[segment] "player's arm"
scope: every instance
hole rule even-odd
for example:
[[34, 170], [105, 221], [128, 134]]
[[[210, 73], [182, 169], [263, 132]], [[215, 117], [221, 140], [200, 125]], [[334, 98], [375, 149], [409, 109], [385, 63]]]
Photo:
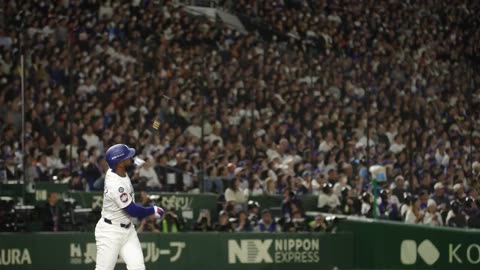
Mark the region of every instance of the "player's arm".
[[158, 217], [162, 217], [164, 213], [163, 209], [159, 207], [155, 206], [144, 207], [140, 205], [135, 203], [131, 195], [126, 192], [124, 187], [120, 186], [121, 187], [113, 187], [108, 189], [113, 191], [107, 194], [115, 203], [118, 207], [122, 209], [129, 215], [136, 218], [141, 219], [147, 216], [154, 214]]
[[162, 208], [155, 206], [144, 207], [131, 201], [129, 205], [123, 208], [123, 210], [129, 215], [133, 217], [135, 217], [139, 219], [143, 219], [144, 217], [149, 216], [153, 214], [160, 218], [164, 216], [164, 211]]

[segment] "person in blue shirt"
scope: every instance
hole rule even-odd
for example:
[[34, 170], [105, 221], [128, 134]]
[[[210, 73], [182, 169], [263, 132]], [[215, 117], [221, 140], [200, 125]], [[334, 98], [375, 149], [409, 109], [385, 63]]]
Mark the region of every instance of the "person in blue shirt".
[[262, 213], [262, 217], [258, 224], [257, 229], [260, 232], [269, 232], [271, 233], [276, 232], [280, 232], [280, 226], [276, 223], [271, 214], [268, 210], [264, 210]]

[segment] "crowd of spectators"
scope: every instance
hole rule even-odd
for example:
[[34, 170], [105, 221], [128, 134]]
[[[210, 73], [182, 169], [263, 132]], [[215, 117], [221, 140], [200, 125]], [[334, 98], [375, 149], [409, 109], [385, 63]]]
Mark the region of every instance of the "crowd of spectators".
[[[479, 72], [474, 61], [480, 44], [477, 15], [480, 11], [478, 1], [268, 1], [226, 1], [229, 12], [245, 15], [271, 27], [279, 35], [267, 39], [255, 31], [245, 34], [204, 17], [189, 15], [183, 7], [167, 1], [140, 0], [128, 2], [83, 0], [73, 1], [2, 1], [3, 21], [0, 32], [0, 136], [4, 178], [51, 182], [68, 182], [72, 190], [83, 191], [103, 190], [103, 177], [108, 169], [103, 154], [109, 146], [120, 142], [134, 147], [147, 164], [131, 173], [137, 190], [177, 192], [216, 192], [240, 206], [256, 195], [280, 195], [291, 192], [296, 198], [308, 194], [317, 195], [321, 211], [399, 219], [411, 223], [445, 224], [463, 226], [480, 216], [476, 205], [480, 183], [480, 161]], [[368, 168], [372, 163], [387, 166], [388, 181], [379, 190], [378, 210], [372, 211], [373, 195]], [[25, 146], [22, 150], [20, 57], [23, 52], [25, 59]], [[216, 227], [222, 230], [246, 230], [245, 216], [240, 207], [234, 207], [241, 228], [228, 228], [230, 214], [222, 213]], [[260, 216], [264, 230], [278, 230], [270, 225], [268, 210]], [[290, 211], [292, 221], [303, 218], [304, 213], [299, 209]]]

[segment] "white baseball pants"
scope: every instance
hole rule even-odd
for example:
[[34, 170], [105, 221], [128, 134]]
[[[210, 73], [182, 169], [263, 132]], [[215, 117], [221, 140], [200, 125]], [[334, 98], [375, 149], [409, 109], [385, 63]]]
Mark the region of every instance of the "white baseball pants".
[[102, 217], [98, 222], [96, 226], [95, 235], [97, 251], [96, 262], [96, 270], [114, 270], [117, 260], [119, 254], [126, 264], [128, 270], [145, 270], [144, 258], [140, 242], [133, 224], [132, 223], [128, 229], [122, 227], [118, 224], [107, 224]]

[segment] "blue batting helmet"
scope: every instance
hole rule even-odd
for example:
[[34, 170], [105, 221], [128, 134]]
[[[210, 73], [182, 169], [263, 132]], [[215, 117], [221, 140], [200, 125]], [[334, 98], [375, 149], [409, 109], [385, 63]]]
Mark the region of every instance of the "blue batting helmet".
[[111, 169], [115, 169], [115, 168], [119, 162], [129, 159], [135, 156], [136, 150], [133, 148], [129, 148], [127, 145], [123, 144], [117, 144], [112, 146], [106, 151], [105, 158], [108, 164]]

